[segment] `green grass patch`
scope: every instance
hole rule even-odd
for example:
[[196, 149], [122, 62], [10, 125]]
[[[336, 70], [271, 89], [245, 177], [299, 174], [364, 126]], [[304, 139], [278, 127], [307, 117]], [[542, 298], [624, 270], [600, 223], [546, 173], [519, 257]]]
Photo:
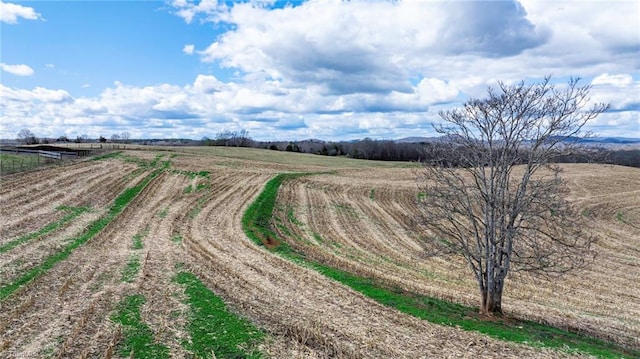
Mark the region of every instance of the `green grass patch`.
[[[138, 164], [139, 168], [146, 169], [153, 169], [158, 167], [163, 154], [158, 154], [151, 160], [149, 160], [129, 155], [122, 155], [118, 157], [123, 161]], [[162, 165], [161, 168], [166, 168], [170, 167], [170, 161], [162, 161]]]
[[92, 160], [96, 161], [114, 158], [120, 157], [122, 155], [122, 151], [117, 151], [115, 152], [111, 152], [101, 155], [96, 156], [92, 158]]
[[304, 224], [296, 218], [295, 215], [293, 207], [289, 206], [287, 208], [286, 214], [288, 219], [291, 223], [297, 225], [297, 226], [301, 226]]
[[34, 155], [26, 154], [16, 154], [0, 153], [0, 161], [17, 161], [32, 162], [36, 165], [38, 161], [38, 157]]
[[8, 174], [11, 173], [28, 170], [36, 168], [41, 164], [49, 163], [52, 160], [44, 158], [40, 158], [38, 155], [28, 154], [12, 154], [2, 153], [0, 156], [0, 172]]
[[59, 262], [65, 259], [76, 249], [95, 236], [120, 214], [127, 204], [133, 200], [149, 183], [153, 179], [159, 175], [164, 169], [160, 168], [155, 170], [147, 176], [135, 186], [126, 189], [116, 198], [106, 214], [91, 223], [83, 233], [76, 237], [70, 239], [67, 245], [57, 252], [44, 259], [42, 263], [32, 268], [16, 279], [11, 283], [4, 286], [0, 287], [0, 301], [2, 301], [12, 294], [18, 289], [46, 272]]
[[149, 232], [149, 228], [147, 226], [143, 231], [133, 236], [132, 247], [134, 249], [142, 249], [143, 247], [143, 238], [147, 236]]
[[271, 221], [279, 187], [284, 180], [300, 177], [309, 174], [303, 173], [295, 173], [291, 174], [280, 174], [268, 181], [263, 190], [248, 208], [243, 216], [242, 221], [243, 229], [247, 236], [257, 244], [282, 253], [292, 253], [292, 251], [286, 242], [281, 241], [271, 227]]
[[146, 358], [154, 359], [169, 358], [170, 350], [166, 345], [154, 342], [154, 334], [151, 328], [141, 320], [141, 308], [145, 302], [144, 296], [140, 295], [132, 295], [126, 297], [118, 304], [116, 313], [110, 319], [122, 326], [123, 339], [118, 346], [119, 355], [123, 357]]
[[[294, 251], [270, 229], [278, 188], [290, 175], [280, 174], [267, 183], [263, 191], [249, 207], [243, 217], [243, 228], [247, 236], [259, 245], [266, 247], [297, 263], [313, 268], [324, 275], [346, 285], [384, 305], [390, 306], [410, 315], [438, 324], [457, 327], [467, 330], [479, 332], [498, 339], [537, 346], [555, 348], [569, 352], [581, 352], [604, 358], [636, 357], [640, 358], [640, 351], [621, 347], [613, 343], [529, 321], [520, 320], [515, 318], [499, 318], [488, 320], [479, 317], [477, 308], [469, 307], [406, 291], [388, 286], [372, 278], [361, 277], [308, 259], [305, 255]], [[318, 234], [313, 235], [319, 243], [323, 242]]]
[[140, 261], [140, 257], [137, 253], [130, 256], [130, 257], [127, 263], [122, 272], [121, 281], [124, 282], [130, 283], [134, 282], [138, 274], [141, 265]]
[[204, 197], [200, 198], [199, 198], [196, 204], [196, 206], [189, 211], [188, 216], [190, 219], [194, 219], [201, 211], [203, 206], [207, 199]]
[[0, 246], [0, 253], [4, 253], [12, 249], [21, 244], [25, 243], [43, 236], [60, 228], [65, 224], [82, 214], [91, 210], [87, 207], [79, 207], [61, 206], [56, 208], [58, 210], [65, 211], [69, 213], [59, 220], [49, 223], [44, 227], [37, 231], [26, 234], [4, 244]]
[[183, 236], [178, 234], [174, 235], [170, 238], [170, 239], [172, 243], [178, 244], [182, 242], [183, 240]]
[[188, 272], [179, 272], [174, 279], [178, 283], [183, 285], [189, 308], [189, 314], [187, 328], [191, 338], [190, 342], [184, 344], [197, 358], [211, 358], [213, 353], [216, 358], [262, 358], [261, 353], [257, 350], [257, 346], [265, 335], [245, 319], [239, 317], [227, 309], [223, 301], [212, 292], [194, 275]]
[[313, 232], [313, 236], [316, 241], [320, 244], [324, 244], [325, 242], [324, 238], [319, 234], [315, 232]]
[[183, 191], [183, 194], [188, 194], [193, 192], [193, 187], [192, 185], [188, 185]]
[[[148, 166], [152, 168], [153, 168], [157, 167], [160, 160], [163, 156], [162, 154], [159, 154], [155, 156], [154, 159], [149, 162]], [[164, 161], [163, 164], [164, 168], [169, 167], [170, 162], [168, 161]]]
[[199, 172], [174, 169], [170, 171], [172, 172], [170, 173], [180, 174], [186, 176], [191, 179], [195, 179], [196, 177], [200, 177], [208, 179], [210, 179], [210, 172], [208, 171], [197, 171]]
[[202, 191], [211, 189], [211, 185], [209, 183], [203, 182], [205, 183], [198, 183], [196, 186], [195, 193], [200, 192]]
[[371, 189], [369, 195], [370, 200], [374, 201], [375, 199], [375, 189]]
[[166, 218], [166, 217], [168, 214], [169, 209], [168, 208], [164, 208], [158, 212], [158, 217], [162, 219]]
[[359, 215], [357, 209], [352, 206], [348, 204], [336, 204], [334, 207], [338, 212], [343, 213], [348, 216], [351, 217], [355, 218], [359, 218]]

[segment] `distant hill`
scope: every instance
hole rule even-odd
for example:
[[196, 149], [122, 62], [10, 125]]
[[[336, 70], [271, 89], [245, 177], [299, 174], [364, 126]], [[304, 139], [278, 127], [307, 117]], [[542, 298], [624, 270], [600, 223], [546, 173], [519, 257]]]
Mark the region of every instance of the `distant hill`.
[[416, 143], [433, 142], [437, 142], [442, 141], [442, 137], [407, 137], [399, 139], [398, 139], [393, 142], [400, 143]]
[[[576, 142], [586, 145], [609, 147], [640, 147], [640, 138], [614, 137], [593, 137], [589, 138], [578, 138]], [[406, 137], [393, 141], [397, 143], [405, 143], [446, 142], [446, 137]]]
[[579, 142], [583, 143], [606, 144], [640, 144], [640, 138], [636, 138], [614, 137], [595, 137], [591, 138], [584, 138], [579, 140]]

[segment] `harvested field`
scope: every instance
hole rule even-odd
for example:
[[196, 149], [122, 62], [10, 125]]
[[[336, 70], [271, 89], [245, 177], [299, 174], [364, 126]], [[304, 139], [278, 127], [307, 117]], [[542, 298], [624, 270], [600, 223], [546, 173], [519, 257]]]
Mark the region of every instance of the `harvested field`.
[[[415, 170], [377, 170], [341, 171], [337, 174], [302, 177], [284, 184], [278, 199], [279, 218], [290, 232], [291, 245], [315, 259], [364, 276], [377, 278], [410, 291], [469, 305], [477, 305], [479, 299], [475, 282], [463, 262], [449, 262], [438, 259], [425, 259], [419, 241], [419, 191], [415, 181]], [[507, 314], [586, 333], [636, 348], [640, 347], [640, 268], [640, 170], [615, 166], [593, 165], [564, 165], [564, 176], [570, 181], [572, 201], [589, 220], [590, 229], [600, 237], [597, 261], [586, 270], [558, 281], [535, 279], [521, 275], [507, 284], [503, 303]]]
[[[225, 302], [232, 312], [250, 320], [267, 335], [258, 348], [266, 357], [363, 357], [372, 358], [459, 357], [571, 357], [568, 353], [500, 341], [474, 332], [432, 324], [388, 308], [313, 270], [287, 260], [249, 241], [242, 229], [242, 215], [271, 177], [280, 172], [336, 172], [299, 178], [285, 183], [279, 193], [276, 213], [285, 238], [309, 256], [359, 274], [370, 275], [418, 292], [469, 304], [475, 303], [474, 283], [467, 277], [462, 264], [422, 259], [411, 214], [419, 213], [415, 169], [404, 164], [358, 161], [240, 149], [159, 148], [124, 151], [118, 156], [39, 171], [3, 177], [0, 183], [1, 218], [0, 246], [35, 233], [32, 237], [0, 253], [0, 286], [4, 287], [60, 251], [78, 235], [84, 235], [100, 221], [108, 221], [102, 229], [41, 274], [23, 284], [0, 302], [0, 357], [128, 357], [132, 353], [122, 351], [129, 329], [112, 318], [130, 298], [144, 298], [139, 318], [152, 333], [151, 341], [171, 357], [193, 357], [188, 322], [192, 320], [183, 287], [175, 279], [180, 272], [189, 271]], [[614, 261], [563, 283], [536, 282], [510, 286], [505, 300], [508, 312], [538, 320], [579, 327], [603, 335], [605, 331], [619, 338], [639, 333], [638, 284], [636, 280], [640, 229], [637, 201], [620, 201], [634, 184], [638, 189], [638, 172], [614, 166], [600, 172], [597, 166], [568, 166], [566, 175], [575, 180], [573, 199], [593, 219], [594, 229], [606, 235], [600, 245], [608, 250], [601, 255]], [[61, 206], [88, 209], [44, 234], [37, 232], [69, 214]], [[605, 191], [592, 188], [596, 180], [616, 170], [616, 183]], [[230, 354], [221, 349], [211, 349], [218, 359]], [[595, 295], [585, 295], [601, 284]], [[128, 197], [134, 187], [141, 190]]]

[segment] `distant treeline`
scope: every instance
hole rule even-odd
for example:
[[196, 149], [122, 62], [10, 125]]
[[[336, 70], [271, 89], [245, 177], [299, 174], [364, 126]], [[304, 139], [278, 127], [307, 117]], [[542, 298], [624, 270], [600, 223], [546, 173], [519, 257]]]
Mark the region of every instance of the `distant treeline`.
[[588, 148], [569, 154], [564, 154], [557, 157], [556, 162], [561, 163], [598, 163], [613, 164], [634, 167], [640, 167], [640, 149], [608, 149], [599, 147], [597, 148]]
[[[462, 148], [453, 147], [451, 142], [441, 139], [436, 139], [430, 142], [399, 142], [391, 140], [376, 140], [368, 138], [352, 141], [325, 141], [312, 139], [299, 141], [258, 141], [251, 139], [247, 130], [237, 131], [226, 131], [218, 133], [213, 139], [205, 137], [200, 140], [186, 139], [150, 139], [138, 140], [130, 139], [128, 134], [124, 133], [120, 136], [112, 136], [111, 141], [101, 136], [97, 141], [79, 137], [74, 142], [90, 142], [101, 143], [106, 142], [166, 146], [224, 146], [260, 148], [281, 151], [305, 153], [328, 156], [340, 156], [358, 159], [390, 161], [410, 161], [414, 162], [429, 161], [445, 161], [452, 166], [463, 166], [461, 159], [465, 155]], [[566, 153], [558, 153], [554, 161], [558, 163], [601, 163], [622, 165], [640, 168], [640, 149], [626, 149], [601, 147], [591, 144], [585, 144], [584, 146]], [[49, 143], [72, 142], [64, 136], [57, 139], [42, 139], [35, 143]], [[515, 160], [522, 163], [526, 158], [526, 153], [521, 153]], [[25, 143], [24, 139], [15, 143]]]
[[[200, 144], [211, 146], [228, 146], [260, 148], [281, 151], [305, 153], [328, 156], [343, 156], [356, 159], [391, 161], [420, 161], [443, 160], [454, 166], [460, 166], [460, 154], [461, 149], [453, 147], [445, 141], [440, 141], [416, 143], [407, 143], [388, 140], [375, 140], [368, 138], [361, 140], [336, 142], [317, 140], [289, 141], [255, 141], [248, 136], [248, 132], [243, 130], [239, 132], [226, 131], [218, 134], [215, 139], [203, 138]], [[568, 153], [559, 153], [555, 158], [556, 163], [599, 163], [614, 164], [635, 167], [640, 167], [640, 149], [609, 149], [602, 147], [587, 146], [575, 149]], [[520, 162], [524, 161], [527, 155], [523, 152]]]

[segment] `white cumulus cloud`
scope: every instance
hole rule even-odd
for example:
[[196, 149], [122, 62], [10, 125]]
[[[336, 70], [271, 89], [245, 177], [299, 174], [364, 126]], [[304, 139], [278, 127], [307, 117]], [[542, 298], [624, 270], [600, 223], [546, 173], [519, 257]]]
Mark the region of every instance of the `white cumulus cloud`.
[[[626, 112], [640, 119], [640, 81], [634, 81], [633, 77], [629, 74], [611, 74], [604, 73], [594, 78], [591, 82], [592, 87], [591, 94], [592, 100], [596, 102], [611, 103], [611, 111], [618, 114], [615, 116], [604, 116], [610, 119], [614, 117], [619, 119], [623, 119], [621, 112]], [[640, 131], [640, 126], [635, 129]], [[620, 127], [620, 124], [615, 125]]]
[[621, 87], [627, 86], [633, 84], [633, 77], [628, 74], [621, 74], [611, 75], [604, 73], [594, 78], [591, 82], [592, 85], [611, 85]]
[[434, 135], [430, 124], [440, 121], [437, 112], [458, 106], [469, 97], [484, 97], [488, 86], [495, 86], [497, 81], [533, 83], [552, 73], [554, 83], [561, 87], [568, 77], [582, 77], [584, 84], [592, 84], [591, 100], [612, 103], [612, 109], [589, 125], [598, 133], [640, 137], [640, 75], [637, 61], [640, 50], [637, 16], [640, 11], [639, 1], [506, 1], [458, 2], [401, 0], [379, 1], [358, 0], [346, 1], [311, 0], [290, 2], [284, 7], [274, 7], [274, 1], [170, 0], [171, 12], [186, 22], [214, 22], [209, 45], [196, 49], [195, 44], [183, 44], [182, 53], [198, 56], [208, 70], [186, 85], [162, 84], [130, 86], [125, 83], [136, 79], [124, 79], [93, 97], [72, 97], [66, 90], [37, 88], [32, 90], [3, 87], [1, 132], [15, 120], [18, 131], [21, 122], [41, 123], [53, 132], [75, 131], [96, 136], [129, 131], [136, 137], [176, 136], [195, 138], [215, 135], [218, 131], [248, 129], [255, 139], [347, 139], [368, 137], [387, 138]]
[[29, 76], [33, 75], [34, 71], [32, 68], [27, 65], [23, 64], [11, 65], [3, 63], [0, 63], [0, 68], [4, 71], [17, 76]]
[[0, 22], [11, 24], [17, 24], [19, 18], [23, 18], [29, 20], [35, 20], [42, 19], [42, 16], [38, 13], [31, 7], [29, 7], [11, 3], [0, 2]]
[[223, 66], [240, 70], [252, 78], [260, 77], [281, 80], [283, 85], [291, 87], [319, 86], [328, 94], [411, 92], [412, 88], [409, 77], [414, 74], [430, 71], [429, 66], [447, 56], [474, 56], [494, 59], [507, 57], [544, 44], [549, 32], [538, 28], [527, 19], [525, 10], [515, 2], [451, 3], [402, 1], [394, 2], [372, 2], [358, 1], [344, 2], [312, 0], [293, 7], [271, 9], [249, 3], [237, 4], [214, 19], [234, 25], [234, 29], [225, 33], [201, 52], [203, 60], [207, 62], [219, 61]]
[[193, 44], [188, 44], [184, 46], [182, 51], [186, 54], [191, 55], [194, 53], [195, 47]]

